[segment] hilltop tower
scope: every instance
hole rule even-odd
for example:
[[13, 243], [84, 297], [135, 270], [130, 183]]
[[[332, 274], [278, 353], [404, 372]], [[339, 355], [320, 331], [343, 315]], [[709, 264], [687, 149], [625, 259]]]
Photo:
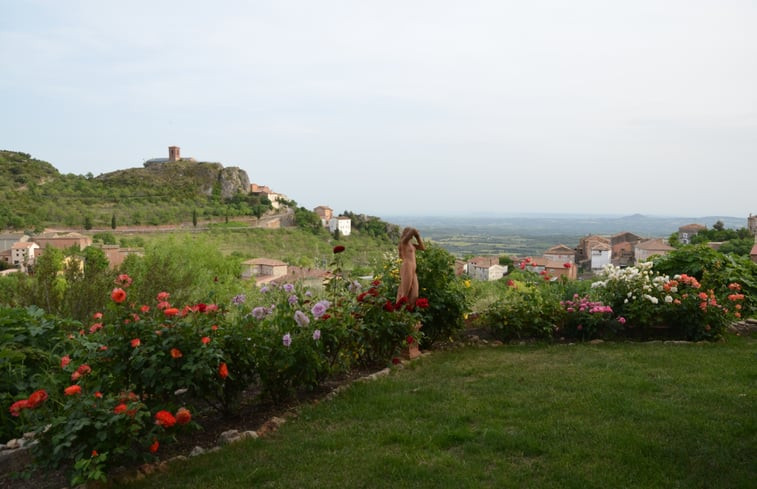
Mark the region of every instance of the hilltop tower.
[[753, 216], [750, 212], [747, 222], [747, 227], [749, 230], [753, 235], [757, 236], [757, 216]]
[[176, 146], [169, 146], [168, 151], [169, 149], [169, 156], [168, 161], [174, 162], [177, 161], [181, 160], [180, 153], [180, 147]]

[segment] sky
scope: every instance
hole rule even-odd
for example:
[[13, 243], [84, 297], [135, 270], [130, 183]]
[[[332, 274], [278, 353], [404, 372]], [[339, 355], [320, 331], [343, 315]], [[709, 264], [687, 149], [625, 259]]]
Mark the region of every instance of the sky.
[[755, 0], [516, 0], [270, 0], [178, 1], [0, 0], [0, 149], [20, 151], [49, 162], [62, 173], [97, 174], [141, 166], [146, 159], [168, 156], [168, 145], [180, 146], [182, 156], [243, 168], [255, 184], [266, 185], [311, 209], [319, 205], [373, 215], [459, 215], [531, 213], [634, 214], [685, 216], [743, 216], [757, 212], [757, 4]]

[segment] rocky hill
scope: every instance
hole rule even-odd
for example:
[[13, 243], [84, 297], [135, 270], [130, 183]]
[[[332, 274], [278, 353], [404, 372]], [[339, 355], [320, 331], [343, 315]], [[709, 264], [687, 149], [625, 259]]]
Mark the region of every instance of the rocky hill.
[[194, 188], [197, 192], [210, 197], [214, 191], [219, 191], [222, 199], [230, 199], [239, 194], [245, 194], [249, 192], [250, 184], [248, 175], [245, 171], [237, 167], [225, 167], [220, 163], [198, 162], [182, 160], [178, 161], [147, 165], [143, 168], [134, 168], [117, 171], [100, 175], [96, 179], [107, 185], [118, 186], [148, 185], [157, 188], [163, 189], [169, 186]]
[[270, 202], [263, 197], [249, 194], [249, 177], [245, 171], [236, 167], [224, 167], [221, 163], [199, 162], [185, 160], [148, 165], [143, 168], [130, 168], [100, 175], [96, 177], [60, 173], [52, 164], [34, 158], [26, 153], [1, 150], [0, 155], [0, 230], [40, 228], [48, 226], [86, 226], [152, 225], [191, 221], [196, 216], [202, 219], [224, 218], [253, 215], [258, 216], [270, 209]]

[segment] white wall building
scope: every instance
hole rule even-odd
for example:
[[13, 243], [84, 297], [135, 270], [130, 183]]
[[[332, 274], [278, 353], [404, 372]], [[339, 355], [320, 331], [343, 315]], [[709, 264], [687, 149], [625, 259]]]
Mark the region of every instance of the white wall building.
[[341, 236], [349, 236], [351, 233], [351, 219], [347, 217], [339, 216], [341, 217], [332, 217], [329, 221], [329, 229], [332, 233], [338, 229]]
[[604, 243], [598, 243], [591, 248], [591, 269], [595, 271], [602, 270], [604, 266], [611, 263], [612, 251], [610, 246]]
[[27, 265], [34, 265], [36, 257], [39, 253], [40, 246], [37, 243], [25, 241], [27, 242], [18, 242], [13, 244], [11, 248], [11, 264], [19, 266], [23, 269]]
[[499, 280], [509, 271], [507, 266], [495, 264], [496, 265], [482, 266], [470, 263], [467, 265], [467, 273], [473, 280], [488, 281]]

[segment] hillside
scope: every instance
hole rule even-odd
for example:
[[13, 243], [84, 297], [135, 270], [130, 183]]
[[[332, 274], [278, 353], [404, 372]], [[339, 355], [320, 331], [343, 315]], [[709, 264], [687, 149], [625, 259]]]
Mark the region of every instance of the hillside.
[[185, 161], [169, 162], [144, 168], [131, 168], [94, 177], [60, 173], [52, 164], [33, 158], [29, 154], [11, 151], [0, 151], [0, 229], [39, 229], [50, 226], [85, 227], [110, 227], [115, 219], [115, 225], [147, 225], [170, 224], [191, 221], [195, 211], [199, 219], [260, 215], [270, 209], [270, 201], [247, 193], [250, 180], [244, 171], [235, 167], [224, 167], [219, 163]]

